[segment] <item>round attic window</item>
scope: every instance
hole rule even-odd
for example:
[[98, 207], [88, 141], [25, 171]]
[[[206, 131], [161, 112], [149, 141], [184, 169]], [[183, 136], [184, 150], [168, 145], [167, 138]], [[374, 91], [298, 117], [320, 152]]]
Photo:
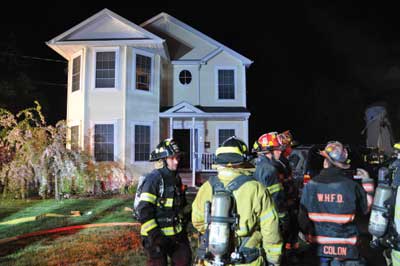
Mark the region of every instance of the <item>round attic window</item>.
[[191, 80], [192, 80], [192, 76], [190, 71], [186, 70], [182, 70], [179, 75], [179, 79], [181, 84], [185, 85], [190, 84]]

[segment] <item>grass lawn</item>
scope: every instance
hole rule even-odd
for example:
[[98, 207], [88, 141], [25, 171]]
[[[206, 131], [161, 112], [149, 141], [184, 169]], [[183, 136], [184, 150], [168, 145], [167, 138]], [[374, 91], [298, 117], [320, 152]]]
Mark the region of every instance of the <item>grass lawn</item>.
[[[138, 228], [129, 226], [119, 227], [93, 228], [68, 233], [48, 235], [9, 242], [0, 246], [0, 265], [144, 265], [144, 257], [141, 250]], [[117, 197], [106, 199], [72, 199], [60, 201], [50, 200], [32, 200], [28, 201], [10, 200], [0, 200], [0, 240], [3, 239], [37, 231], [73, 225], [96, 223], [121, 222], [134, 222], [131, 212], [125, 210], [125, 207], [132, 207], [132, 197]], [[81, 216], [70, 216], [71, 211], [79, 211]], [[60, 217], [49, 217], [44, 214], [58, 215]]]

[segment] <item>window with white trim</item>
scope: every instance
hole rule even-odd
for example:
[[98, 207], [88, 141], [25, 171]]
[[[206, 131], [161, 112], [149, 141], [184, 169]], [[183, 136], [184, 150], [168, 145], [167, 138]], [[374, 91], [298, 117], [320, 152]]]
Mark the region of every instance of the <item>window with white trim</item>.
[[230, 137], [235, 136], [235, 129], [219, 129], [218, 132], [218, 145], [221, 146], [224, 141]]
[[147, 161], [149, 160], [150, 152], [150, 126], [142, 125], [135, 125], [134, 130], [134, 160], [137, 161]]
[[95, 88], [113, 88], [115, 87], [116, 65], [116, 52], [114, 51], [108, 51], [104, 52], [96, 52], [96, 61], [95, 84]]
[[81, 56], [79, 56], [73, 59], [72, 68], [72, 92], [77, 91], [80, 89], [80, 80], [81, 62]]
[[72, 126], [71, 129], [71, 149], [73, 150], [77, 150], [79, 147], [79, 127], [78, 125], [76, 126]]
[[136, 89], [146, 91], [150, 91], [152, 70], [152, 59], [151, 57], [139, 54], [136, 54]]
[[192, 76], [190, 71], [186, 70], [182, 70], [179, 74], [179, 80], [182, 85], [185, 85], [190, 84], [191, 80], [192, 80]]
[[227, 100], [235, 99], [235, 85], [234, 70], [232, 69], [219, 69], [218, 72], [218, 99], [223, 100], [229, 99]]
[[114, 161], [114, 125], [112, 124], [96, 124], [94, 127], [94, 152], [95, 160], [98, 161]]

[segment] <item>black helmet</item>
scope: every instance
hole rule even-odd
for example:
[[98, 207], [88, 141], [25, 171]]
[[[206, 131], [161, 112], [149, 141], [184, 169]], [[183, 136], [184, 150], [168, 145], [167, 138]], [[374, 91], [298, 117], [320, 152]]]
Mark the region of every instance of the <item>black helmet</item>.
[[216, 161], [215, 159], [216, 164], [225, 165], [234, 165], [243, 163], [247, 162], [247, 156], [248, 150], [247, 146], [243, 141], [239, 139], [234, 136], [232, 136], [223, 142], [221, 146], [216, 151]]
[[167, 157], [180, 154], [181, 152], [178, 146], [175, 141], [171, 138], [163, 140], [159, 143], [155, 149], [151, 152], [149, 161], [157, 161], [161, 159], [167, 158]]

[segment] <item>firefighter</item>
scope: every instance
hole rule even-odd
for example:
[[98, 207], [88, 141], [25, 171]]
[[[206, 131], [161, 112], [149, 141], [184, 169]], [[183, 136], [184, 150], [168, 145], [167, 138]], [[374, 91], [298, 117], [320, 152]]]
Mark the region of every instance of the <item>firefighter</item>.
[[357, 246], [358, 242], [358, 229], [354, 221], [357, 209], [366, 215], [368, 212], [367, 196], [361, 185], [349, 178], [344, 174], [343, 170], [349, 168], [348, 153], [345, 147], [339, 141], [330, 141], [326, 146], [324, 150], [319, 153], [324, 157], [323, 168], [318, 176], [314, 177], [304, 188], [300, 203], [299, 216], [299, 224], [302, 231], [307, 236], [307, 240], [315, 245], [318, 258], [319, 257], [321, 266], [338, 265], [366, 265], [364, 259], [361, 257]]
[[278, 140], [276, 132], [272, 132], [261, 135], [258, 139], [253, 146], [253, 151], [257, 153], [258, 157], [255, 161], [256, 167], [254, 177], [267, 188], [273, 199], [278, 212], [279, 212], [281, 218], [284, 217], [284, 209], [285, 196], [282, 184], [279, 181], [279, 172], [274, 163], [275, 159], [280, 157], [282, 151]]
[[150, 161], [156, 161], [156, 168], [145, 177], [140, 196], [140, 200], [137, 207], [138, 219], [141, 224], [141, 229], [142, 243], [147, 256], [147, 265], [167, 265], [169, 256], [173, 264], [184, 266], [191, 264], [191, 249], [185, 229], [182, 212], [186, 204], [185, 196], [181, 180], [177, 172], [180, 159], [180, 150], [176, 143], [173, 139], [164, 139], [150, 155]]
[[[242, 265], [264, 265], [265, 261], [265, 254], [268, 265], [280, 266], [280, 259], [282, 248], [282, 242], [279, 230], [279, 226], [278, 215], [274, 207], [274, 204], [268, 191], [264, 186], [252, 178], [252, 171], [254, 171], [254, 166], [249, 163], [247, 156], [248, 151], [245, 143], [235, 137], [231, 137], [224, 142], [216, 151], [216, 166], [218, 173], [217, 177], [212, 177], [200, 187], [192, 206], [192, 220], [193, 226], [202, 234], [202, 240], [198, 251], [207, 250], [209, 244], [213, 239], [220, 242], [214, 243], [213, 249], [218, 248], [218, 245], [228, 245], [231, 247], [225, 258], [226, 262], [217, 265], [225, 265], [224, 263], [231, 265], [239, 264]], [[230, 226], [234, 231], [231, 236], [229, 243], [224, 243], [223, 239], [227, 239], [227, 236], [223, 234], [213, 235], [209, 234], [210, 230], [221, 225], [221, 223], [211, 223], [208, 227], [205, 212], [207, 202], [214, 202], [211, 206], [211, 213], [215, 213], [212, 208], [217, 208], [215, 199], [215, 189], [214, 182], [215, 178], [221, 182], [223, 187], [228, 187], [232, 184], [241, 183], [232, 193], [235, 202], [233, 210], [237, 213], [233, 216], [238, 219], [234, 226]], [[209, 264], [215, 257], [205, 254], [199, 254], [205, 264]], [[220, 222], [227, 220], [222, 217], [217, 217]], [[229, 208], [229, 206], [221, 205], [220, 209]], [[247, 182], [243, 183], [242, 180], [247, 178]], [[224, 232], [222, 229], [218, 232]], [[214, 265], [218, 264], [214, 261]]]
[[287, 210], [288, 218], [288, 229], [283, 236], [285, 243], [285, 260], [291, 265], [299, 263], [298, 252], [299, 246], [298, 237], [299, 229], [297, 220], [299, 201], [299, 193], [295, 183], [292, 177], [292, 170], [288, 158], [292, 151], [292, 147], [298, 143], [293, 140], [293, 137], [289, 130], [277, 134], [278, 141], [281, 148], [281, 153], [275, 151], [273, 163], [278, 171], [280, 181], [282, 184], [286, 198], [285, 205], [285, 209]]
[[400, 207], [400, 195], [399, 191], [400, 185], [400, 143], [395, 143], [394, 147], [394, 157], [389, 162], [388, 168], [384, 167], [380, 168], [378, 172], [378, 186], [376, 190], [376, 198], [373, 203], [369, 226], [369, 232], [373, 235], [373, 239], [371, 242], [371, 246], [376, 247], [387, 248], [382, 252], [388, 266], [400, 266], [400, 240], [399, 236], [400, 230]]

